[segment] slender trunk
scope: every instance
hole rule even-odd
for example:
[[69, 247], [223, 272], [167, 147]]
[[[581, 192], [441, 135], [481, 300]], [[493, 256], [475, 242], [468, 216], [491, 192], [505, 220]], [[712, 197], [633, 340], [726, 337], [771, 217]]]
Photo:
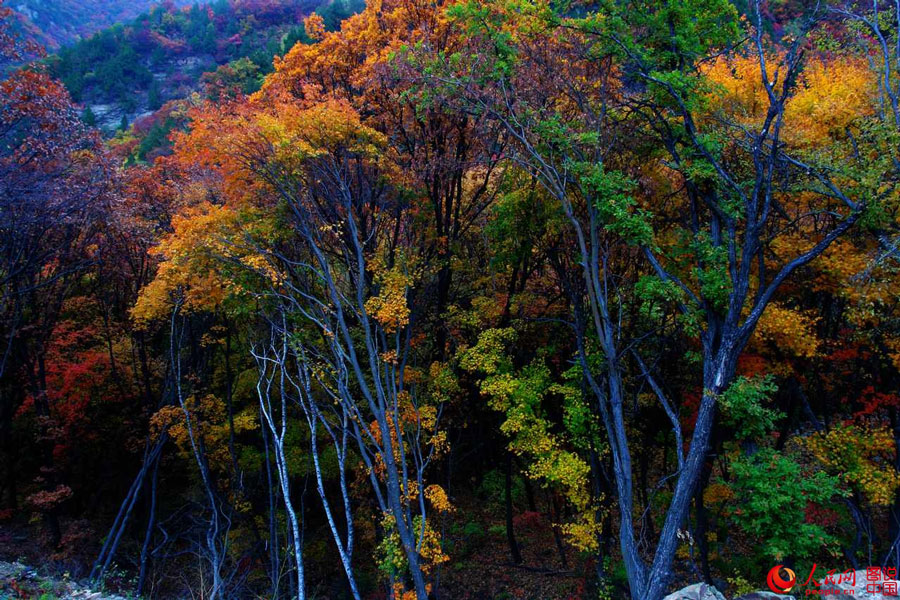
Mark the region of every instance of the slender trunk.
[[[347, 521], [347, 543], [343, 542], [337, 527], [331, 507], [325, 492], [317, 444], [317, 429], [314, 425], [318, 416], [314, 413], [310, 422], [311, 450], [316, 478], [317, 489], [321, 499], [332, 536], [338, 549], [339, 555], [353, 598], [357, 600], [361, 598], [352, 568], [348, 547], [352, 553], [353, 529], [352, 519]], [[339, 448], [336, 448], [338, 458], [339, 468], [342, 474], [345, 468], [344, 457]], [[342, 493], [346, 499], [346, 489], [342, 489]]]
[[509, 547], [511, 558], [514, 564], [520, 564], [523, 562], [519, 547], [515, 537], [513, 521], [512, 480], [512, 458], [511, 453], [507, 451], [505, 465], [505, 513], [507, 540]]
[[[534, 486], [532, 485], [531, 481], [528, 476], [523, 476], [522, 479], [525, 492], [526, 499], [529, 511], [534, 512], [538, 511], [535, 498]], [[522, 470], [520, 467], [520, 473]]]
[[297, 570], [297, 599], [305, 600], [304, 565], [302, 555], [302, 539], [298, 517], [291, 501], [290, 484], [286, 466], [283, 445], [276, 443], [276, 461], [282, 488], [282, 493], [291, 529], [293, 553]]
[[[181, 306], [177, 304], [173, 310], [170, 325], [170, 358], [174, 377], [176, 397], [185, 420], [186, 429], [191, 448], [209, 504], [210, 515], [209, 524], [206, 534], [206, 549], [211, 569], [212, 583], [210, 594], [211, 598], [222, 598], [225, 594], [221, 573], [222, 565], [225, 559], [224, 548], [220, 548], [220, 540], [223, 534], [227, 535], [227, 530], [223, 532], [221, 519], [225, 517], [220, 511], [216, 490], [207, 461], [207, 456], [202, 438], [194, 429], [194, 419], [185, 402], [185, 396], [182, 388], [181, 341], [184, 331], [183, 326], [178, 335], [178, 341], [176, 345], [176, 320]], [[192, 356], [198, 356], [196, 342], [192, 335]]]
[[18, 507], [17, 488], [17, 477], [16, 468], [18, 448], [13, 439], [12, 419], [14, 410], [12, 398], [10, 392], [2, 392], [2, 404], [0, 408], [2, 415], [0, 419], [0, 438], [2, 438], [6, 469], [5, 476], [8, 501], [7, 506], [15, 511]]
[[153, 535], [156, 517], [157, 487], [159, 460], [156, 460], [154, 466], [150, 484], [150, 504], [147, 527], [144, 541], [142, 547], [140, 558], [140, 567], [136, 593], [139, 596], [143, 595], [144, 588], [146, 584], [147, 574], [150, 561], [150, 554], [149, 550]]
[[[287, 395], [288, 376], [285, 372], [285, 363], [287, 355], [287, 338], [282, 338], [277, 349], [273, 346], [275, 359], [255, 354], [260, 374], [257, 384], [257, 392], [264, 424], [271, 436], [276, 469], [288, 522], [290, 538], [297, 575], [296, 596], [298, 600], [305, 600], [304, 564], [302, 554], [303, 541], [301, 527], [293, 502], [286, 455], [284, 446], [288, 420], [287, 410], [288, 406]], [[271, 396], [276, 377], [279, 403], [275, 405], [280, 416], [276, 421]], [[270, 361], [275, 366], [269, 367]]]
[[605, 480], [601, 468], [599, 457], [596, 449], [592, 447], [590, 451], [590, 461], [592, 492], [597, 508], [594, 516], [598, 523], [604, 523], [601, 529], [598, 533], [598, 548], [595, 559], [596, 561], [596, 575], [599, 584], [605, 576], [605, 571], [603, 559], [608, 550], [608, 532], [605, 525], [606, 517], [610, 511], [601, 506], [599, 499], [606, 497], [608, 491], [603, 484]]
[[[272, 585], [272, 598], [279, 598], [280, 571], [278, 544], [277, 510], [276, 505], [277, 499], [272, 474], [272, 469], [269, 446], [269, 434], [263, 429], [262, 434], [264, 445], [264, 454], [269, 510], [269, 538], [268, 542], [270, 566], [270, 577]], [[265, 423], [260, 407], [260, 422]]]
[[[562, 570], [563, 569], [568, 569], [568, 564], [564, 544], [558, 527], [553, 527], [552, 529], [555, 543], [559, 557]], [[558, 501], [556, 497], [551, 494], [550, 500], [554, 516], [554, 521], [559, 522], [562, 520]]]
[[385, 426], [382, 431], [382, 440], [386, 448], [383, 458], [387, 464], [388, 483], [387, 496], [391, 512], [395, 519], [395, 524], [408, 561], [409, 569], [417, 600], [426, 600], [428, 595], [424, 574], [421, 569], [418, 548], [418, 537], [412, 527], [413, 523], [407, 519], [408, 512], [404, 507], [400, 494], [402, 490], [398, 476], [398, 468], [393, 458], [393, 444], [390, 438], [389, 429]]
[[235, 435], [232, 384], [233, 376], [230, 358], [231, 350], [231, 329], [229, 323], [225, 321], [226, 335], [224, 354], [225, 378], [225, 400], [229, 431], [228, 445], [230, 458], [232, 463], [233, 476], [236, 483], [240, 485], [242, 480], [237, 459], [237, 455], [235, 447]]
[[[889, 514], [889, 539], [891, 542], [890, 554], [886, 557], [885, 563], [894, 567], [900, 569], [900, 488], [895, 492], [894, 499]], [[900, 473], [900, 416], [896, 407], [892, 407], [890, 415], [895, 447], [894, 469]]]
[[140, 470], [136, 476], [128, 493], [122, 503], [118, 513], [99, 555], [92, 568], [90, 579], [96, 581], [101, 581], [112, 561], [135, 504], [144, 485], [146, 475], [151, 465], [155, 465], [158, 461], [163, 448], [168, 438], [168, 432], [163, 432], [151, 448], [149, 438], [146, 442], [144, 460]]

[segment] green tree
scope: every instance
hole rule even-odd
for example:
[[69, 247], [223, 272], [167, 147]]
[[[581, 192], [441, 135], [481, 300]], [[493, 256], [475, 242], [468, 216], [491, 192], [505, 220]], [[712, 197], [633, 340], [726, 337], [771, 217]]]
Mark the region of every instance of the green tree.
[[153, 79], [148, 90], [148, 109], [152, 111], [158, 110], [162, 105], [161, 91], [159, 83], [156, 79]]
[[87, 105], [82, 113], [82, 119], [86, 125], [92, 127], [96, 126], [97, 122], [96, 116], [89, 105]]

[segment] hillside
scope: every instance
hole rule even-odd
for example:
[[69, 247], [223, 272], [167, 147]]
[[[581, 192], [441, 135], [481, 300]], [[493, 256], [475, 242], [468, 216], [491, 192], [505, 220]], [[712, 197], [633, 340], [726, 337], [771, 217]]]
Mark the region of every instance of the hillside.
[[770, 600], [839, 595], [847, 600], [897, 600], [900, 561], [900, 167], [900, 4], [849, 0], [369, 0], [353, 17], [354, 0], [209, 0], [210, 5], [161, 5], [47, 55], [16, 35], [10, 9], [0, 9], [0, 55], [20, 66], [0, 74], [0, 600]]
[[[115, 23], [129, 20], [149, 10], [159, 0], [14, 0], [7, 5], [16, 11], [22, 29], [33, 39], [51, 50], [73, 43]], [[189, 5], [189, 0], [175, 0], [174, 5]]]
[[61, 50], [47, 60], [51, 73], [63, 81], [75, 101], [84, 105], [86, 120], [107, 130], [123, 127], [135, 119], [153, 112], [169, 100], [183, 98], [199, 88], [203, 75], [229, 64], [248, 78], [245, 91], [250, 91], [271, 68], [273, 56], [286, 52], [296, 42], [304, 39], [303, 18], [318, 9], [327, 22], [335, 23], [358, 8], [348, 0], [325, 3], [320, 0], [220, 0], [212, 4], [179, 8], [173, 3], [157, 5], [128, 23], [115, 25]]

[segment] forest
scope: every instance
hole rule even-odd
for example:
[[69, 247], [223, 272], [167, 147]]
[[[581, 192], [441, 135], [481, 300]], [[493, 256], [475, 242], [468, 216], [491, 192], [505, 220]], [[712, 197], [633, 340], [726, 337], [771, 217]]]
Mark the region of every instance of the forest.
[[[881, 0], [369, 0], [363, 5], [310, 2], [285, 23], [287, 0], [222, 1], [209, 7], [159, 8], [51, 56], [17, 28], [12, 7], [0, 4], [0, 51], [9, 63], [0, 91], [0, 599], [67, 597], [2, 574], [6, 560], [126, 598], [479, 600], [500, 599], [758, 600], [828, 594], [828, 584], [879, 582], [867, 599], [896, 595], [900, 538], [900, 3]], [[196, 51], [219, 56], [184, 98], [158, 98], [148, 119], [103, 133], [90, 118], [86, 94], [144, 95], [155, 78], [142, 71], [154, 54]], [[221, 43], [237, 34], [265, 55]], [[265, 13], [280, 24], [276, 39], [265, 39]]]

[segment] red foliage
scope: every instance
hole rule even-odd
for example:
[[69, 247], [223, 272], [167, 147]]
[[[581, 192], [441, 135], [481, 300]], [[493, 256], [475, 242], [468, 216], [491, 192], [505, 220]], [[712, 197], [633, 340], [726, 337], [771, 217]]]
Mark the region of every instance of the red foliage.
[[900, 395], [894, 393], [890, 393], [878, 391], [872, 386], [867, 386], [861, 393], [859, 399], [863, 406], [855, 415], [858, 416], [870, 415], [884, 408], [900, 406]]
[[547, 522], [541, 513], [534, 511], [526, 511], [522, 513], [514, 516], [513, 521], [514, 528], [517, 530], [534, 531], [547, 527]]
[[837, 525], [840, 519], [840, 515], [834, 510], [811, 503], [808, 503], [805, 509], [805, 522], [818, 525], [825, 527], [833, 527]]

